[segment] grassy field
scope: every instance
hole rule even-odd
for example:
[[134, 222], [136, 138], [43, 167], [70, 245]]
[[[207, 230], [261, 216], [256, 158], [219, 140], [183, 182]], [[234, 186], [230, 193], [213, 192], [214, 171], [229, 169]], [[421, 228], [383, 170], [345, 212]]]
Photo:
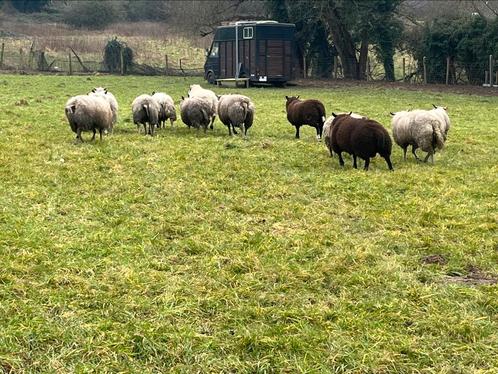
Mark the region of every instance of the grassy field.
[[[229, 136], [219, 120], [207, 135], [188, 130], [180, 121], [153, 137], [138, 134], [130, 119], [131, 100], [140, 93], [163, 90], [177, 99], [201, 79], [121, 77], [0, 76], [0, 334], [0, 373], [132, 372], [141, 373], [182, 372], [268, 373], [272, 372], [431, 373], [498, 373], [498, 224], [498, 98], [366, 87], [332, 88], [238, 89], [254, 99], [257, 109], [255, 125], [249, 131], [249, 141]], [[452, 124], [446, 149], [435, 156], [435, 165], [403, 161], [401, 148], [393, 147], [394, 172], [389, 172], [383, 159], [375, 158], [368, 172], [352, 169], [349, 157], [343, 170], [314, 137], [314, 129], [305, 127], [298, 141], [285, 117], [284, 96], [294, 94], [323, 100], [328, 113], [353, 110], [376, 119], [390, 129], [389, 111], [418, 107], [430, 108], [432, 103], [448, 106]], [[76, 144], [62, 110], [68, 97], [101, 85], [109, 87], [121, 104], [120, 119], [113, 135], [100, 142]], [[219, 95], [237, 89], [214, 89]]]

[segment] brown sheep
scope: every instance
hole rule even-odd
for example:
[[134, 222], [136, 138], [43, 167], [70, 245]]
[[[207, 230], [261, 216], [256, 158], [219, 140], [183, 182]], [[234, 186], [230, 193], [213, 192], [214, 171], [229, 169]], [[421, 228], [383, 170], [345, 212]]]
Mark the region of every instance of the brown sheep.
[[332, 127], [331, 144], [332, 150], [338, 154], [340, 166], [344, 166], [344, 161], [342, 157], [342, 152], [347, 152], [353, 156], [353, 167], [357, 169], [357, 156], [366, 161], [363, 169], [368, 170], [371, 157], [375, 157], [377, 153], [386, 160], [388, 167], [392, 172], [393, 168], [390, 158], [392, 147], [392, 141], [386, 129], [380, 124], [374, 120], [354, 118], [347, 114], [340, 114], [335, 117], [332, 123]]
[[317, 140], [321, 139], [323, 127], [326, 117], [324, 105], [320, 101], [312, 99], [304, 100], [300, 100], [298, 96], [286, 96], [286, 103], [287, 119], [296, 129], [296, 138], [300, 138], [300, 127], [303, 125], [308, 125], [316, 128], [317, 135]]

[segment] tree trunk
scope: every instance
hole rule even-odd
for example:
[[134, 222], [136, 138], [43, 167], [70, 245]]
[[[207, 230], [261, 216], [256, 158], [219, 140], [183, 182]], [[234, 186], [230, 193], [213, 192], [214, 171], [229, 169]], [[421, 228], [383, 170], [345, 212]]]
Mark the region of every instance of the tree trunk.
[[356, 50], [355, 45], [350, 34], [343, 23], [336, 9], [332, 8], [329, 13], [327, 19], [325, 21], [331, 35], [332, 35], [335, 46], [341, 59], [345, 79], [359, 79], [359, 64], [356, 55]]
[[359, 71], [358, 72], [358, 79], [362, 80], [366, 80], [367, 78], [367, 74], [366, 69], [367, 71], [368, 51], [368, 35], [366, 31], [362, 32], [362, 40], [360, 50], [359, 62], [358, 67]]

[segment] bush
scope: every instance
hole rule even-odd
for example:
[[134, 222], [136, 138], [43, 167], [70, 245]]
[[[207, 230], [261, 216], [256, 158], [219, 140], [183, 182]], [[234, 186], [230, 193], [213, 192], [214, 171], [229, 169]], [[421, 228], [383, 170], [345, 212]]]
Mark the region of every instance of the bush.
[[64, 12], [63, 16], [64, 22], [75, 27], [82, 28], [101, 29], [119, 20], [119, 12], [115, 3], [111, 1], [87, 0], [85, 1], [74, 1], [70, 2]]
[[124, 74], [129, 70], [133, 63], [133, 53], [132, 49], [127, 46], [126, 43], [117, 40], [117, 37], [112, 40], [108, 41], [104, 49], [104, 65], [105, 69], [111, 72], [119, 72], [121, 68], [121, 51], [123, 51]]

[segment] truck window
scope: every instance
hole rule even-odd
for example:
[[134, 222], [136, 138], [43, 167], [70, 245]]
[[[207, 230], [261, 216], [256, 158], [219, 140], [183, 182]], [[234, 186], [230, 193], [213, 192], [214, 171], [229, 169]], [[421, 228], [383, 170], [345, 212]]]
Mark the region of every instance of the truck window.
[[219, 55], [219, 44], [218, 42], [214, 42], [211, 49], [210, 57], [215, 57], [216, 59]]
[[253, 27], [247, 27], [243, 28], [243, 39], [252, 39], [253, 37]]

